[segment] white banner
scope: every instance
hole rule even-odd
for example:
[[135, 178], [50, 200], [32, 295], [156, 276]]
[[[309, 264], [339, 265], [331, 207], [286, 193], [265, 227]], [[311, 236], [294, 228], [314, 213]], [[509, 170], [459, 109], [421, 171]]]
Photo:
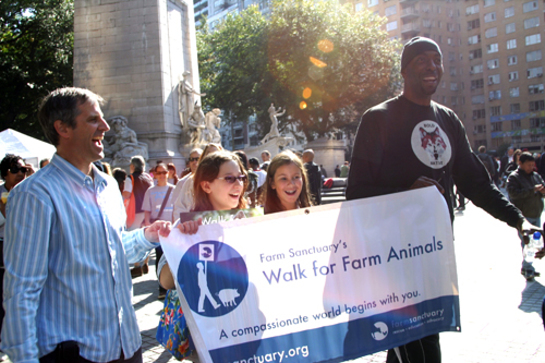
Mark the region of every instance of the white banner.
[[193, 236], [183, 235], [176, 229], [161, 243], [179, 287], [183, 310], [202, 362], [281, 362], [285, 360], [302, 362], [343, 361], [400, 345], [437, 332], [460, 330], [458, 291], [451, 222], [445, 200], [434, 186], [406, 192], [204, 226]]

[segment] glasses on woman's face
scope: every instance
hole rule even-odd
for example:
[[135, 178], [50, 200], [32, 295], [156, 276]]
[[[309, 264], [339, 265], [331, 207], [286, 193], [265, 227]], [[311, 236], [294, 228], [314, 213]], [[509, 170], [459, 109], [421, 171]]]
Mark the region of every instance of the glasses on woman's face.
[[231, 184], [236, 183], [234, 182], [238, 180], [242, 183], [245, 183], [247, 179], [247, 176], [245, 175], [242, 175], [238, 176], [230, 176], [220, 177], [216, 179], [224, 180], [228, 183]]
[[187, 159], [189, 160], [187, 161], [191, 162], [198, 161], [199, 158], [198, 157], [192, 158], [194, 157], [191, 157]]
[[23, 167], [14, 166], [9, 169], [9, 171], [13, 174], [17, 174], [19, 172], [23, 172], [21, 173], [26, 174], [29, 168]]
[[154, 173], [157, 175], [164, 175], [168, 173], [167, 171], [159, 171]]

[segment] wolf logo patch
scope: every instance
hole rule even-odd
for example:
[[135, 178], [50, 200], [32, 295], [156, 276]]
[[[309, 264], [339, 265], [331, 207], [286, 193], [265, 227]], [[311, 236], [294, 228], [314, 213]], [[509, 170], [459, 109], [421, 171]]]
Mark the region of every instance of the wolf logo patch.
[[411, 138], [411, 143], [413, 151], [419, 160], [427, 166], [436, 169], [442, 168], [448, 164], [452, 155], [451, 145], [447, 135], [435, 121], [427, 120], [417, 124], [413, 130]]

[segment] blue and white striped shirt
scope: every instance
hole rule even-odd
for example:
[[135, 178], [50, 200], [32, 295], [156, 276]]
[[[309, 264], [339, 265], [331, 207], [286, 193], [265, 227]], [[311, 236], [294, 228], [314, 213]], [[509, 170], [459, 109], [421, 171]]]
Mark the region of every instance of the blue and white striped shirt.
[[122, 348], [125, 357], [131, 357], [141, 345], [141, 338], [132, 301], [132, 283], [128, 263], [141, 261], [156, 244], [146, 241], [142, 229], [131, 232], [124, 231], [126, 215], [116, 180], [93, 168], [94, 180], [56, 154], [49, 165], [21, 183], [11, 191], [8, 201], [4, 248], [5, 271], [4, 284], [4, 306], [6, 313], [3, 325], [1, 347], [13, 362], [38, 362], [38, 358], [53, 351], [58, 343], [69, 340], [76, 340], [80, 348], [80, 355], [91, 361], [104, 362], [119, 359]]

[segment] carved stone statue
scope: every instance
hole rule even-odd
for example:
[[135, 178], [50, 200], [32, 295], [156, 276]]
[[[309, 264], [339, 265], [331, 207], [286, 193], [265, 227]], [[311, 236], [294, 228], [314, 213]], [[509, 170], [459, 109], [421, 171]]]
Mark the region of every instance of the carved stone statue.
[[205, 142], [210, 143], [216, 143], [221, 144], [221, 135], [218, 130], [220, 128], [221, 120], [219, 116], [221, 113], [221, 109], [216, 108], [206, 114], [205, 121], [206, 126], [205, 133]]
[[272, 139], [280, 136], [278, 128], [278, 121], [277, 117], [285, 114], [286, 110], [282, 110], [282, 108], [276, 109], [275, 110], [274, 103], [271, 103], [271, 105], [268, 110], [271, 121], [272, 122], [270, 132], [262, 139], [260, 143], [263, 144]]
[[108, 121], [115, 134], [109, 137], [104, 147], [105, 158], [110, 159], [110, 162], [113, 167], [125, 167], [130, 164], [130, 160], [133, 156], [140, 155], [146, 160], [148, 159], [148, 147], [146, 143], [138, 142], [136, 133], [132, 129], [128, 128], [128, 120], [123, 116], [114, 116]]
[[204, 143], [205, 116], [200, 105], [199, 104], [195, 104], [193, 112], [188, 120], [188, 125], [191, 133], [190, 138], [191, 136], [190, 143], [193, 147], [197, 147]]
[[201, 96], [206, 96], [205, 92], [201, 94], [195, 91], [193, 87], [186, 78], [191, 74], [188, 70], [183, 73], [183, 80], [180, 81], [178, 86], [179, 102], [179, 114], [182, 125], [183, 128], [187, 125], [189, 117], [193, 112], [192, 108], [194, 104], [194, 95]]

